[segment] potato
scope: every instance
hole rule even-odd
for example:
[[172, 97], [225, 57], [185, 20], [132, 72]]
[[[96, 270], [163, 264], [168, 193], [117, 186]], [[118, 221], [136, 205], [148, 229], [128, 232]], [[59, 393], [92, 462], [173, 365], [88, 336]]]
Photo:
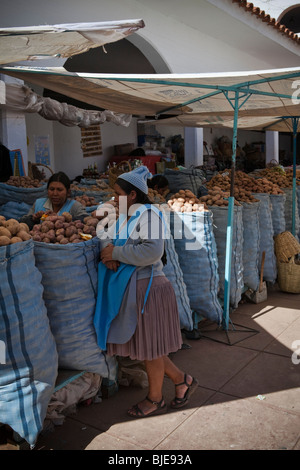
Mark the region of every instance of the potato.
[[66, 222], [71, 222], [72, 220], [72, 216], [71, 214], [67, 212], [63, 212], [62, 215], [65, 219]]
[[56, 229], [60, 229], [63, 228], [64, 221], [60, 219], [57, 219], [55, 223], [54, 224], [54, 225]]
[[25, 230], [21, 230], [15, 235], [20, 238], [24, 241], [31, 239], [31, 235], [26, 231]]
[[78, 220], [73, 223], [75, 223], [75, 227], [79, 229], [82, 229], [84, 225], [83, 222], [82, 222]]
[[19, 231], [24, 231], [28, 233], [29, 233], [30, 230], [29, 229], [28, 225], [25, 223], [21, 223], [23, 222], [19, 223]]
[[46, 233], [47, 237], [52, 243], [56, 241], [56, 237], [54, 229], [50, 229], [47, 233], [47, 235]]
[[33, 240], [36, 241], [40, 241], [38, 242], [42, 241], [40, 234], [36, 232], [32, 237]]
[[10, 243], [12, 244], [24, 241], [22, 239], [22, 238], [15, 236], [11, 238]]
[[0, 236], [4, 236], [9, 238], [9, 240], [12, 236], [11, 232], [6, 228], [1, 226], [0, 229]]
[[15, 235], [19, 230], [19, 222], [16, 220], [11, 218], [11, 219], [6, 220], [6, 222], [4, 222], [4, 226], [11, 232], [11, 235]]
[[55, 230], [55, 233], [56, 237], [60, 235], [63, 235], [64, 237], [65, 233], [65, 229], [63, 228], [57, 228], [59, 229]]
[[46, 220], [47, 221], [42, 222], [41, 227], [41, 232], [46, 233], [50, 230], [52, 230], [54, 227], [54, 223], [50, 221]]
[[0, 236], [0, 246], [5, 246], [10, 244], [10, 240], [11, 240], [9, 237], [5, 236]]

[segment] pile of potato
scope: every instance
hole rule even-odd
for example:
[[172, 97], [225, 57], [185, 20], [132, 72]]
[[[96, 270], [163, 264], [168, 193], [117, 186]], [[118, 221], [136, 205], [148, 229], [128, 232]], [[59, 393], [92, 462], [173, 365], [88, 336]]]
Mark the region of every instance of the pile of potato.
[[6, 182], [6, 184], [11, 185], [17, 187], [30, 188], [34, 188], [41, 187], [42, 183], [37, 179], [33, 179], [28, 176], [10, 176], [10, 177]]
[[[155, 203], [164, 203], [165, 201], [165, 196], [160, 194], [159, 192], [151, 188], [148, 188], [148, 196], [151, 201]], [[170, 190], [167, 190], [167, 194], [169, 191]]]
[[88, 216], [82, 222], [78, 220], [73, 221], [71, 214], [65, 212], [61, 215], [49, 215], [45, 214], [46, 216], [42, 222], [33, 226], [33, 228], [30, 232], [33, 240], [46, 243], [60, 244], [64, 245], [70, 243], [78, 243], [92, 238], [96, 236], [96, 227], [99, 221], [96, 217]]
[[10, 219], [6, 220], [5, 216], [0, 216], [0, 246], [4, 246], [16, 243], [25, 241], [31, 239], [31, 236], [29, 232], [29, 228], [27, 224], [23, 223], [19, 223], [16, 219]]
[[[286, 178], [290, 181], [291, 185], [290, 187], [292, 187], [293, 177], [293, 171], [292, 169], [288, 169], [287, 171], [286, 169]], [[298, 169], [296, 169], [296, 185], [300, 185], [300, 170]]]
[[81, 203], [84, 207], [90, 207], [98, 204], [94, 197], [85, 195], [80, 195], [82, 196], [76, 196], [74, 199]]
[[78, 184], [72, 183], [70, 189], [76, 191], [81, 190], [79, 191], [87, 192], [85, 191], [91, 192], [95, 192], [99, 193], [104, 192], [114, 193], [114, 190], [105, 182], [97, 179], [96, 184], [92, 184], [82, 185], [78, 186]]
[[281, 188], [291, 188], [292, 186], [292, 180], [290, 180], [282, 169], [278, 168], [274, 167], [276, 168], [267, 168], [260, 170], [257, 174], [261, 177], [265, 178], [273, 183], [278, 185]]
[[[241, 171], [235, 171], [234, 190], [234, 196], [238, 201], [245, 202], [256, 202], [253, 199], [252, 193], [259, 193], [280, 194], [284, 194], [280, 187], [272, 182], [265, 178], [260, 178], [256, 179], [252, 177]], [[220, 172], [211, 179], [207, 184], [207, 188], [214, 190], [216, 186], [222, 190], [226, 192], [230, 191], [231, 177], [231, 170], [227, 170], [224, 172]]]
[[[228, 198], [230, 196], [230, 192], [228, 191], [224, 191], [219, 187], [215, 185], [213, 188], [208, 190], [208, 194], [200, 197], [200, 201], [204, 203], [208, 206], [215, 206], [224, 207], [228, 206], [229, 203]], [[235, 198], [234, 203], [234, 205], [238, 206], [242, 205], [238, 202], [237, 198]]]
[[173, 195], [168, 201], [169, 208], [174, 211], [179, 212], [192, 212], [208, 210], [206, 204], [197, 198], [193, 192], [189, 190], [179, 190], [179, 192]]

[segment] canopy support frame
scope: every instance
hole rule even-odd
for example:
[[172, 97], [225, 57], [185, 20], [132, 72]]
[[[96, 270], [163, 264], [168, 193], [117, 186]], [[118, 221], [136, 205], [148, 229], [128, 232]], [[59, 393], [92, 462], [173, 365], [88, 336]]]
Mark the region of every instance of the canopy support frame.
[[[234, 110], [234, 120], [233, 131], [232, 150], [231, 173], [230, 195], [228, 199], [228, 207], [227, 224], [226, 241], [225, 264], [224, 298], [223, 315], [221, 329], [225, 333], [227, 340], [227, 344], [232, 345], [243, 340], [239, 340], [234, 343], [231, 342], [228, 332], [229, 332], [229, 323], [231, 324], [233, 332], [238, 333], [238, 332], [242, 333], [249, 332], [251, 337], [259, 332], [254, 329], [240, 325], [237, 325], [243, 328], [241, 329], [236, 329], [230, 318], [230, 289], [231, 271], [232, 249], [234, 214], [234, 186], [236, 162], [237, 135], [238, 121], [238, 114], [239, 110], [251, 95], [251, 93], [247, 94], [238, 90], [232, 90], [234, 93], [234, 97], [230, 98], [227, 91], [223, 91], [226, 98], [230, 103]], [[202, 337], [207, 337], [207, 335], [202, 335], [203, 332], [208, 333], [208, 330], [200, 332]], [[209, 338], [215, 341], [222, 342], [213, 338]], [[242, 98], [243, 100], [241, 104], [239, 102]]]

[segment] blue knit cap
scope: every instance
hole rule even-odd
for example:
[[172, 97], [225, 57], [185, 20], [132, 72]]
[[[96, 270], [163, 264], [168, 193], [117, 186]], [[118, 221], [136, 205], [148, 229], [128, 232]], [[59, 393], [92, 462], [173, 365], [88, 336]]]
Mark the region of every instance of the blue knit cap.
[[149, 169], [145, 166], [140, 166], [135, 169], [129, 172], [121, 174], [121, 175], [117, 177], [120, 178], [128, 182], [134, 186], [142, 191], [143, 193], [148, 194], [148, 189], [147, 180], [152, 177], [152, 175], [149, 171]]

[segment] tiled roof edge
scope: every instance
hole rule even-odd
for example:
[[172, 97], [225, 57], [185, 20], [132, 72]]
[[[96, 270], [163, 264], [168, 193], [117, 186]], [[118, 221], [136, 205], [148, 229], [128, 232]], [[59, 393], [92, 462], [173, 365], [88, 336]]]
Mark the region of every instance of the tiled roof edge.
[[258, 7], [255, 7], [253, 3], [250, 3], [245, 0], [232, 0], [232, 3], [236, 3], [240, 7], [259, 18], [264, 22], [276, 29], [282, 34], [300, 45], [300, 39], [297, 34], [292, 31], [284, 25], [279, 22], [274, 18], [273, 18]]

